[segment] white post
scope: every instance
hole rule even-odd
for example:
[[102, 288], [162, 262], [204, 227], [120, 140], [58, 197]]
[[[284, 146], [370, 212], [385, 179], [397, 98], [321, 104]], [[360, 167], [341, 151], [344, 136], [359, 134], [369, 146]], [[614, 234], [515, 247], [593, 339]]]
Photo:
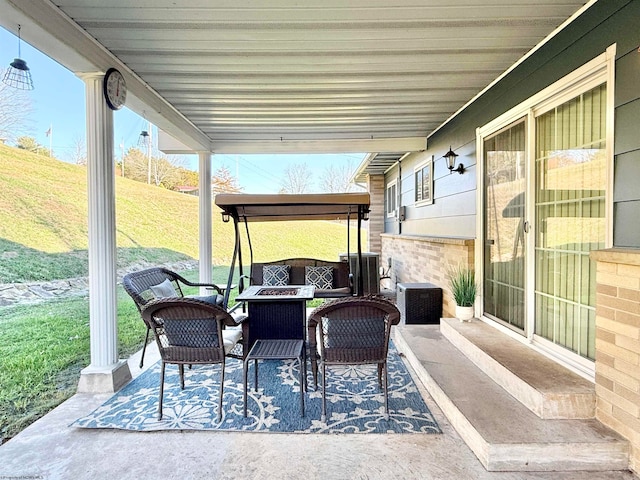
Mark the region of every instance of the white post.
[[[200, 152], [199, 154], [199, 279], [201, 283], [212, 283], [212, 200], [211, 177], [211, 155], [207, 152]], [[212, 292], [201, 289], [200, 295], [211, 295]]]
[[85, 82], [86, 96], [88, 201], [89, 252], [90, 365], [82, 370], [77, 392], [96, 393], [116, 391], [132, 378], [126, 361], [118, 361], [117, 336], [116, 257], [115, 192], [115, 175], [113, 127], [113, 112], [109, 110], [103, 97], [103, 73], [92, 73], [80, 75]]

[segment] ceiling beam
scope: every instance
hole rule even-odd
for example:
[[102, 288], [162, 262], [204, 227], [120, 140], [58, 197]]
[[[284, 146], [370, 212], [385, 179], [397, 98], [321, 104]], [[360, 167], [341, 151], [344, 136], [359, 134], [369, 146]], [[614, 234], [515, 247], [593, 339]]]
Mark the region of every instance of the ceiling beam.
[[[22, 21], [22, 38], [39, 50], [46, 54], [77, 74], [96, 71], [106, 72], [109, 67], [114, 67], [121, 71], [127, 84], [128, 92], [126, 106], [137, 113], [144, 116], [159, 127], [171, 133], [196, 151], [208, 151], [210, 147], [210, 139], [191, 122], [173, 107], [115, 56], [82, 29], [51, 2], [44, 2], [36, 0], [0, 0], [3, 14], [0, 23], [13, 32], [13, 21]], [[33, 28], [25, 28], [24, 21], [30, 22]]]

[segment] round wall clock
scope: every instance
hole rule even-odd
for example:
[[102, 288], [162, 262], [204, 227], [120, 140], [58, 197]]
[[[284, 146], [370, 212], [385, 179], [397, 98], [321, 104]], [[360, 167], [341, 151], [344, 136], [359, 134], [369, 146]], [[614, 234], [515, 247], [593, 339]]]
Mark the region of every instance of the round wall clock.
[[103, 83], [103, 89], [106, 102], [110, 109], [114, 110], [118, 110], [124, 106], [126, 99], [127, 87], [123, 75], [116, 68], [111, 68], [106, 71]]

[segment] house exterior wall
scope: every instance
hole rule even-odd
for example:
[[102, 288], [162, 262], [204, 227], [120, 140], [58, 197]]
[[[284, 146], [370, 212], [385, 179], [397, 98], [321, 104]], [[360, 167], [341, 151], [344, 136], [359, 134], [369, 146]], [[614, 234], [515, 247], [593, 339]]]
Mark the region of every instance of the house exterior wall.
[[[387, 211], [387, 199], [386, 195], [388, 186], [392, 183], [396, 181], [397, 188], [401, 188], [401, 172], [400, 163], [390, 169], [385, 176], [385, 205], [383, 217], [384, 219], [384, 232], [389, 233], [400, 233], [400, 224], [396, 216], [388, 216]], [[402, 201], [400, 195], [397, 195], [398, 205]]]
[[[640, 16], [640, 1], [610, 0], [597, 2], [465, 109], [428, 138], [427, 151], [407, 156], [386, 181], [399, 176], [403, 185], [401, 203], [406, 208], [406, 220], [395, 230], [389, 222], [382, 238], [382, 262], [391, 256], [395, 282], [430, 282], [440, 284], [445, 291], [445, 315], [451, 314], [452, 305], [444, 274], [447, 263], [459, 258], [473, 264], [473, 247], [477, 214], [476, 195], [476, 130], [577, 69], [616, 44], [614, 105], [615, 111], [614, 168], [613, 195], [613, 246], [625, 253], [620, 256], [609, 251], [592, 252], [592, 257], [598, 261], [596, 311], [596, 372], [597, 418], [631, 441], [630, 469], [640, 472], [640, 327], [640, 224], [637, 220], [640, 210], [640, 115], [640, 32], [637, 21]], [[414, 205], [412, 184], [413, 167], [427, 156], [434, 157], [434, 204], [423, 206]], [[457, 160], [467, 169], [462, 175], [449, 173], [442, 157], [451, 147], [459, 156]], [[456, 249], [465, 247], [470, 249], [467, 255]]]

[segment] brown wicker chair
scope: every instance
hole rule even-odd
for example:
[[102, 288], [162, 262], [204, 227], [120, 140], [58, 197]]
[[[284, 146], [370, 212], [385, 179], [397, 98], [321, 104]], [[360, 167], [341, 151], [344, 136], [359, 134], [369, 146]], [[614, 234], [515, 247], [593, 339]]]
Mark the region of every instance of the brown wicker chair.
[[[212, 295], [203, 297], [199, 296], [189, 296], [189, 298], [195, 298], [210, 303], [222, 306], [224, 298], [221, 289], [217, 286], [213, 284], [195, 283], [189, 281], [175, 272], [162, 267], [151, 268], [126, 274], [123, 278], [122, 283], [125, 290], [132, 298], [139, 312], [150, 302], [156, 299], [164, 297], [185, 297], [182, 288], [183, 285], [194, 287], [207, 287], [213, 290]], [[168, 295], [157, 295], [152, 289], [158, 291], [158, 287], [168, 280], [174, 290]], [[149, 341], [149, 335], [150, 331], [148, 327], [139, 366], [142, 368], [147, 345]]]
[[393, 303], [379, 297], [352, 297], [332, 301], [315, 309], [309, 319], [310, 327], [317, 325], [318, 346], [322, 378], [322, 422], [326, 420], [326, 365], [377, 364], [379, 385], [384, 391], [386, 418], [389, 418], [387, 383], [387, 358], [391, 326], [400, 323], [400, 312]]
[[142, 312], [142, 316], [149, 329], [153, 330], [156, 341], [161, 357], [161, 366], [158, 419], [162, 420], [162, 409], [165, 368], [166, 364], [178, 364], [181, 386], [184, 390], [184, 364], [221, 364], [221, 373], [218, 414], [218, 423], [222, 417], [222, 407], [225, 366], [225, 358], [240, 339], [242, 333], [238, 330], [223, 330], [224, 325], [234, 325], [235, 321], [224, 308], [198, 300], [186, 298], [159, 299], [148, 303]]

